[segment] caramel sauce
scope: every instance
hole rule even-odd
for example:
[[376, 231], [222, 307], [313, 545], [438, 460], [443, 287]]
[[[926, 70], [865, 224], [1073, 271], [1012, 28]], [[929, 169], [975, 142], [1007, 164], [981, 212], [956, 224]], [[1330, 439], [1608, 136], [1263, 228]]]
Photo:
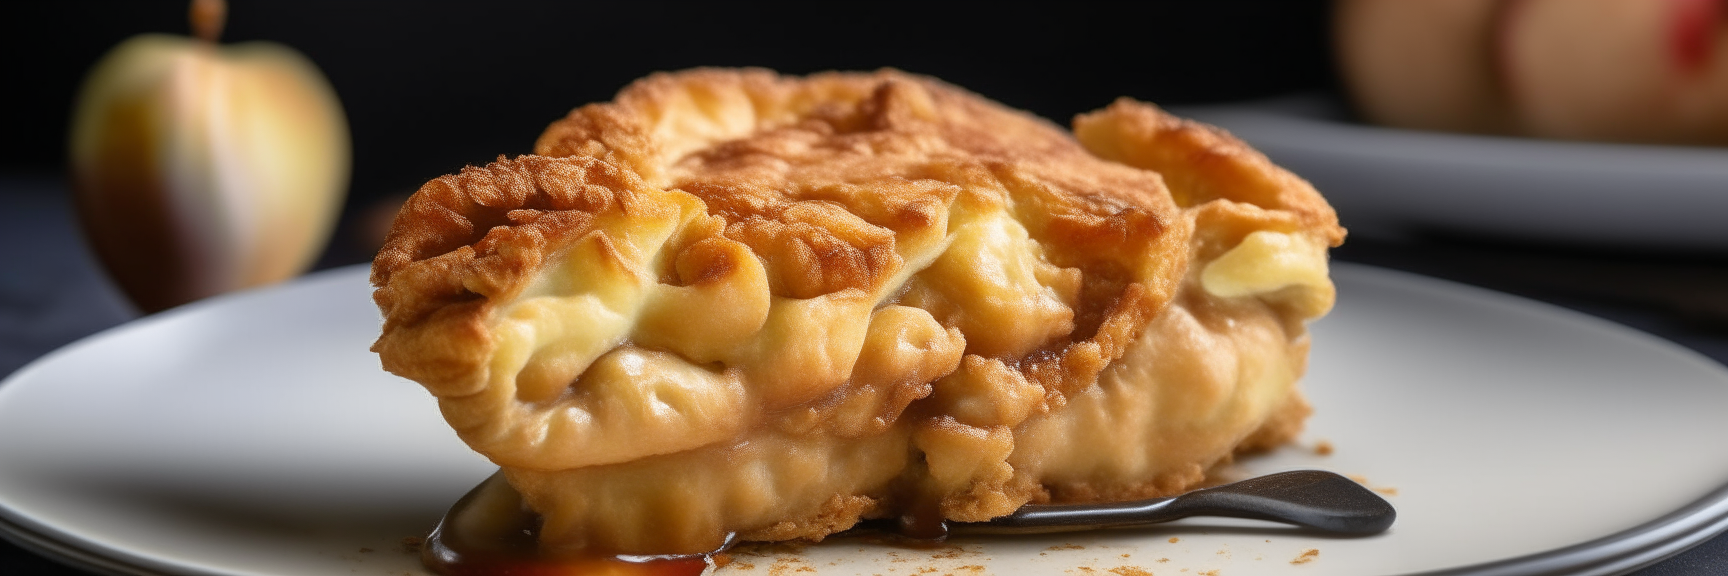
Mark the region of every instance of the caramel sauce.
[[[521, 497], [498, 473], [493, 475], [458, 500], [426, 539], [420, 553], [423, 564], [438, 575], [455, 576], [699, 576], [711, 566], [718, 567], [724, 563], [717, 557], [734, 543], [731, 538], [718, 550], [706, 554], [645, 556], [619, 555], [599, 553], [556, 555], [546, 553], [539, 544], [541, 517], [523, 504]], [[864, 523], [849, 532], [890, 534], [894, 543], [913, 546], [938, 544], [947, 538], [949, 530], [937, 501], [902, 488], [900, 498], [906, 505], [900, 516]]]
[[921, 498], [912, 501], [913, 505], [908, 507], [896, 520], [894, 530], [899, 535], [905, 538], [933, 543], [945, 541], [950, 531], [938, 504], [934, 499]]
[[460, 499], [445, 516], [427, 539], [421, 550], [422, 564], [437, 574], [451, 576], [698, 576], [708, 568], [715, 553], [673, 556], [640, 556], [597, 554], [557, 556], [544, 553], [538, 543], [540, 517], [522, 504], [520, 496], [504, 480], [501, 474], [495, 474]]
[[940, 500], [924, 487], [915, 482], [901, 481], [891, 486], [889, 500], [899, 514], [889, 517], [890, 522], [866, 522], [875, 526], [860, 526], [895, 534], [903, 540], [910, 540], [922, 544], [934, 544], [944, 542], [949, 534], [949, 528], [940, 507]]

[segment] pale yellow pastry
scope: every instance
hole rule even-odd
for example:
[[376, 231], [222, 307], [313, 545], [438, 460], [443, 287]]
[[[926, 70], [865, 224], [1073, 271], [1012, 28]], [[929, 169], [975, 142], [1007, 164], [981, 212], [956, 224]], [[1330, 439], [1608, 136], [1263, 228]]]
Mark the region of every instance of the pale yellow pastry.
[[1275, 446], [1295, 435], [1309, 409], [1295, 388], [1309, 345], [1304, 323], [1325, 313], [1334, 301], [1325, 252], [1344, 238], [1332, 210], [1309, 185], [1222, 132], [1126, 99], [1076, 120], [1074, 133], [941, 82], [892, 71], [783, 77], [761, 70], [699, 70], [650, 76], [623, 90], [614, 102], [581, 107], [546, 130], [531, 155], [467, 169], [426, 183], [398, 216], [371, 277], [386, 321], [375, 348], [387, 369], [427, 386], [462, 439], [502, 467], [505, 478], [540, 516], [542, 550], [643, 554], [708, 553], [734, 534], [742, 540], [819, 539], [865, 518], [934, 511], [951, 520], [982, 521], [1030, 503], [1142, 497], [1182, 492], [1234, 451]]

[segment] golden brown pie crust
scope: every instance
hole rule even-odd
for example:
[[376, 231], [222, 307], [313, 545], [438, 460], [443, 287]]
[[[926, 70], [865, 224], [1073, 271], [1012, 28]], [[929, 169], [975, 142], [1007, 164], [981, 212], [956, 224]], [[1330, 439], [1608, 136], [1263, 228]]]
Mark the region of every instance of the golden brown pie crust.
[[1333, 300], [1329, 282], [1293, 284], [1226, 297], [1207, 292], [1199, 272], [1256, 233], [1323, 250], [1344, 238], [1333, 211], [1313, 188], [1225, 133], [1126, 99], [1076, 119], [1074, 133], [933, 79], [891, 71], [783, 77], [767, 71], [703, 69], [648, 77], [623, 90], [614, 102], [583, 106], [548, 128], [529, 155], [464, 170], [426, 183], [401, 211], [372, 271], [384, 329], [375, 347], [386, 369], [427, 386], [462, 439], [503, 467], [507, 479], [545, 519], [543, 546], [637, 553], [706, 553], [732, 532], [746, 539], [820, 538], [858, 521], [929, 503], [951, 520], [980, 521], [1033, 502], [1155, 495], [1182, 491], [1235, 451], [1274, 447], [1296, 435], [1309, 408], [1294, 387], [1308, 349], [1304, 322], [1324, 313]]

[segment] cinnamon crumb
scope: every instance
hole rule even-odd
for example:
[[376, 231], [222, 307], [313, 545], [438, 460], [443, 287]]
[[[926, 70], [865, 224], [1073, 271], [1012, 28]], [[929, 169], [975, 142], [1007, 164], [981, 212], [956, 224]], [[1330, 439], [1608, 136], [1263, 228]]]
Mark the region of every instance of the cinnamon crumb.
[[1398, 488], [1384, 486], [1378, 487], [1372, 486], [1368, 478], [1361, 475], [1344, 475], [1351, 480], [1368, 488], [1376, 492], [1390, 496], [1398, 496]]
[[1304, 564], [1316, 559], [1319, 553], [1318, 549], [1307, 549], [1302, 552], [1301, 555], [1290, 561], [1291, 564]]
[[805, 564], [803, 560], [795, 558], [778, 558], [769, 568], [769, 573], [773, 576], [785, 576], [792, 573], [803, 572], [814, 572], [814, 570]]
[[412, 554], [419, 553], [425, 541], [423, 537], [415, 536], [404, 537], [400, 542], [400, 547], [403, 552]]
[[733, 561], [732, 557], [728, 554], [723, 552], [719, 553], [715, 553], [710, 557], [714, 567], [717, 569], [722, 568], [732, 563]]
[[1134, 566], [1118, 566], [1108, 571], [1119, 576], [1152, 576], [1151, 572], [1142, 568]]
[[1168, 540], [1169, 543], [1175, 543], [1179, 542], [1179, 538], [1177, 537], [1170, 537]]
[[1120, 555], [1121, 558], [1129, 558], [1132, 556], [1129, 554], [1125, 553]]
[[1046, 550], [1052, 551], [1061, 550], [1082, 550], [1086, 548], [1080, 545], [1070, 544], [1064, 544], [1047, 547]]
[[1162, 563], [1166, 563], [1170, 561], [1170, 559], [1166, 557], [1162, 557], [1162, 558], [1157, 559], [1157, 562]]
[[1333, 454], [1335, 449], [1333, 444], [1329, 441], [1325, 440], [1320, 440], [1314, 445], [1313, 450], [1314, 453], [1321, 456], [1329, 456]]
[[1218, 576], [1220, 570], [1214, 569], [1205, 571], [1197, 573], [1201, 576]]

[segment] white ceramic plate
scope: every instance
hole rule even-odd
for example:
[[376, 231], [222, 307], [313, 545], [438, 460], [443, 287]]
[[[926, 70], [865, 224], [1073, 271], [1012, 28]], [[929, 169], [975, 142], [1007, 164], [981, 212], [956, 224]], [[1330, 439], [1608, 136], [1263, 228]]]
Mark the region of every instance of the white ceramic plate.
[[1351, 122], [1338, 102], [1319, 96], [1300, 96], [1246, 104], [1177, 108], [1172, 112], [1223, 127], [1264, 152], [1275, 162], [1312, 181], [1324, 193], [1354, 234], [1391, 238], [1436, 231], [1563, 243], [1720, 251], [1728, 249], [1728, 228], [1720, 220], [1728, 211], [1728, 148], [1604, 144], [1464, 135], [1383, 128]]
[[[721, 573], [760, 574], [810, 567], [824, 574], [913, 574], [927, 569], [953, 573], [1035, 574], [1096, 572], [1178, 574], [1392, 574], [1458, 570], [1527, 574], [1558, 570], [1588, 574], [1615, 574], [1658, 560], [1728, 527], [1728, 371], [1670, 343], [1605, 322], [1504, 295], [1377, 269], [1339, 264], [1340, 305], [1318, 325], [1307, 387], [1317, 409], [1302, 445], [1239, 464], [1249, 474], [1312, 466], [1364, 477], [1371, 486], [1393, 490], [1399, 519], [1387, 534], [1361, 539], [1326, 538], [1254, 521], [1195, 520], [1139, 531], [964, 540], [922, 551], [845, 538], [803, 548], [742, 554]], [[126, 325], [61, 349], [0, 384], [0, 532], [26, 545], [112, 573], [241, 575], [422, 574], [424, 569], [397, 542], [426, 531], [452, 501], [491, 471], [442, 424], [433, 402], [418, 386], [383, 373], [367, 348], [379, 325], [361, 269], [320, 274], [284, 287], [220, 298]], [[1322, 439], [1337, 447], [1326, 458], [1306, 449]], [[1319, 554], [1303, 564], [1290, 563], [1311, 548]]]

